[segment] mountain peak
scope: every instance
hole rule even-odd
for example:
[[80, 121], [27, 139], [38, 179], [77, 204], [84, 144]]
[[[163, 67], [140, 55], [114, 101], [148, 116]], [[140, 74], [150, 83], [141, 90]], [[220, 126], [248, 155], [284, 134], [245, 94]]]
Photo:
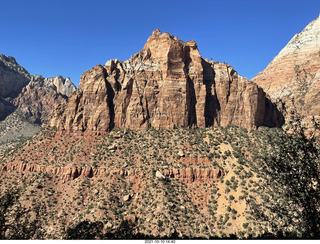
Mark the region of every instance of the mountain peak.
[[288, 43], [280, 52], [275, 58], [275, 60], [279, 59], [287, 55], [297, 53], [303, 51], [309, 51], [313, 49], [320, 49], [320, 17], [319, 15], [316, 19], [311, 22], [300, 32], [294, 35], [293, 37]]
[[157, 29], [153, 31], [151, 36], [148, 39], [143, 49], [150, 48], [150, 46], [155, 46], [155, 44], [166, 43], [164, 44], [169, 44], [176, 43], [181, 45], [182, 46], [188, 46], [197, 48], [197, 45], [195, 41], [193, 40], [186, 42], [183, 41], [178, 39], [178, 37], [170, 34], [171, 33], [166, 32], [162, 33], [159, 29]]
[[294, 35], [292, 39], [288, 43], [264, 70], [255, 77], [252, 80], [262, 87], [274, 102], [278, 101], [283, 113], [288, 121], [290, 118], [290, 111], [295, 110], [294, 112], [304, 116], [304, 122], [311, 125], [312, 117], [319, 115], [318, 111], [319, 97], [320, 80], [316, 74], [320, 71], [320, 59], [319, 55], [320, 51], [320, 16], [311, 22], [300, 32]]

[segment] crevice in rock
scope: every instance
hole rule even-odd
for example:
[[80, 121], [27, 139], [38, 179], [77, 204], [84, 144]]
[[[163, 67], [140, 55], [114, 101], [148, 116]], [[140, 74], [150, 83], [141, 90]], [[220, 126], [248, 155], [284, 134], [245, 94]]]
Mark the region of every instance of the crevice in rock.
[[123, 90], [125, 90], [127, 91], [126, 94], [124, 101], [124, 104], [122, 108], [122, 112], [123, 120], [122, 120], [124, 125], [126, 124], [127, 114], [127, 109], [130, 103], [133, 89], [133, 82], [134, 82], [132, 78], [130, 78], [127, 85]]
[[187, 125], [190, 127], [194, 125], [197, 125], [196, 106], [197, 101], [196, 100], [196, 96], [195, 92], [194, 83], [190, 77], [189, 74], [189, 66], [192, 61], [190, 57], [190, 47], [186, 46], [184, 50], [184, 54], [183, 59], [185, 66], [184, 65], [184, 70], [186, 78], [186, 93], [187, 113]]
[[216, 105], [218, 102], [215, 95], [213, 94], [212, 93], [212, 88], [215, 88], [214, 80], [215, 76], [215, 73], [211, 65], [204, 60], [201, 61], [201, 62], [203, 69], [203, 82], [206, 88], [205, 107], [204, 115], [205, 117], [205, 127], [213, 126], [214, 124], [214, 120], [217, 116], [216, 109]]
[[187, 110], [188, 126], [190, 127], [194, 125], [197, 125], [196, 108], [196, 97], [195, 93], [194, 84], [192, 80], [191, 80], [189, 76], [187, 76], [186, 91], [187, 95], [186, 99], [187, 103]]
[[104, 78], [107, 90], [107, 98], [106, 100], [109, 110], [110, 121], [108, 130], [112, 130], [113, 129], [115, 125], [114, 121], [115, 117], [114, 100], [115, 93], [111, 85], [107, 80], [107, 72], [104, 67], [103, 70]]

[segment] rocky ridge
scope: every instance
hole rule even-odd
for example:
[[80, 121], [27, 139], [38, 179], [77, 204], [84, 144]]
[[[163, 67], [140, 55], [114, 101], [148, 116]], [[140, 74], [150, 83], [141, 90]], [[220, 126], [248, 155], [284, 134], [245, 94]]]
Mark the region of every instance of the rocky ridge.
[[16, 62], [15, 58], [8, 56], [8, 57], [0, 53], [0, 97], [14, 97], [18, 95], [22, 88], [26, 85], [27, 85], [31, 78], [31, 76], [28, 72], [27, 70], [26, 70]]
[[[108, 175], [118, 175], [122, 177], [135, 176], [135, 170], [111, 170], [107, 168], [77, 167], [60, 167], [41, 165], [36, 164], [18, 163], [10, 163], [6, 165], [0, 165], [0, 172], [4, 173], [6, 171], [16, 171], [22, 173], [25, 171], [28, 172], [49, 173], [50, 174], [60, 176], [61, 180], [73, 180], [79, 177], [86, 178], [98, 177], [102, 178]], [[167, 177], [171, 179], [178, 179], [186, 183], [191, 183], [197, 181], [205, 182], [206, 181], [214, 182], [219, 180], [219, 178], [223, 176], [222, 170], [218, 168], [195, 168], [187, 167], [189, 168], [177, 169], [170, 169], [163, 170], [163, 178]]]
[[304, 117], [304, 122], [309, 125], [313, 116], [319, 116], [319, 96], [320, 84], [319, 80], [320, 62], [320, 16], [306, 26], [304, 30], [294, 36], [289, 42], [263, 71], [258, 74], [252, 80], [264, 89], [274, 103], [276, 103], [281, 111], [285, 115], [287, 122], [290, 118], [291, 111], [294, 111]]
[[8, 57], [0, 53], [0, 119], [4, 119], [9, 114], [16, 110], [19, 114], [33, 123], [46, 124], [51, 118], [52, 111], [56, 104], [65, 103], [69, 95], [73, 93], [76, 89], [68, 77], [65, 80], [62, 76], [58, 76], [50, 78], [45, 78], [39, 75], [32, 76], [21, 66], [17, 62], [13, 57]]
[[29, 83], [22, 90], [18, 97], [13, 100], [13, 103], [20, 113], [24, 117], [34, 123], [41, 124], [47, 124], [50, 120], [52, 116], [52, 112], [56, 105], [66, 103], [68, 96], [76, 90], [75, 86], [71, 82], [69, 78], [64, 79], [63, 77], [59, 76], [52, 78], [45, 78], [39, 75], [32, 76], [32, 77]]
[[143, 49], [126, 61], [110, 60], [103, 66], [99, 65], [85, 72], [81, 78], [79, 88], [75, 94], [71, 95], [67, 104], [58, 107], [50, 124], [61, 131], [65, 131], [80, 133], [92, 131], [98, 133], [111, 130], [116, 128], [145, 129], [151, 127], [158, 129], [171, 129], [177, 127], [188, 127], [195, 126], [204, 127], [214, 125], [226, 126], [232, 124], [252, 129], [262, 125], [275, 126], [281, 125], [282, 121], [280, 115], [273, 104], [268, 101], [264, 92], [260, 87], [237, 74], [232, 66], [202, 59], [195, 41], [184, 42], [169, 34], [155, 30], [147, 41]]

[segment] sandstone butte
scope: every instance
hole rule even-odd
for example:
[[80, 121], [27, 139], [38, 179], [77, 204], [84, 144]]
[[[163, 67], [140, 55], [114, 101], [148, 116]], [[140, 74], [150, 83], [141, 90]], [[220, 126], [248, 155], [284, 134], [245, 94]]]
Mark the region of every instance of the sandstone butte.
[[87, 132], [99, 133], [117, 128], [144, 129], [151, 127], [158, 129], [171, 129], [177, 127], [188, 127], [193, 126], [204, 127], [214, 125], [226, 126], [232, 124], [250, 129], [254, 129], [261, 125], [272, 126], [279, 126], [282, 122], [281, 115], [273, 104], [268, 99], [263, 89], [239, 75], [232, 66], [202, 59], [195, 41], [184, 42], [169, 34], [154, 30], [141, 51], [132, 56], [129, 60], [123, 61], [113, 60], [107, 61], [105, 65], [98, 65], [87, 71], [81, 76], [79, 89], [69, 97], [68, 103], [59, 105], [56, 110], [50, 125], [60, 130], [80, 134]]
[[279, 108], [286, 118], [286, 123], [290, 118], [291, 111], [303, 117], [306, 125], [310, 124], [312, 117], [319, 117], [320, 105], [320, 16], [310, 23], [299, 33], [295, 35], [289, 42], [262, 72], [251, 80], [263, 88], [265, 92], [269, 95], [272, 101], [277, 104]]

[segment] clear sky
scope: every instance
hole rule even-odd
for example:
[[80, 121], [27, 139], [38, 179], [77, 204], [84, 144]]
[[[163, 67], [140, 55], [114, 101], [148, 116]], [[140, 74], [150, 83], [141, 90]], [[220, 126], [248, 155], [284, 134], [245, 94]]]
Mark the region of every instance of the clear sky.
[[299, 32], [320, 13], [320, 0], [292, 0], [288, 1], [276, 0], [263, 1], [257, 0], [182, 0], [141, 1], [137, 0], [87, 0], [0, 0], [0, 53], [13, 57], [33, 75], [38, 74], [48, 77], [59, 75], [68, 76], [78, 86], [80, 77], [83, 72], [98, 64], [103, 64], [110, 59], [126, 60], [133, 54], [142, 49], [144, 44], [154, 29], [159, 29], [163, 32], [168, 32], [184, 41], [195, 40], [203, 58], [211, 58], [216, 61], [225, 62], [235, 67], [239, 74], [250, 79], [265, 68], [273, 58], [289, 41], [295, 33]]

